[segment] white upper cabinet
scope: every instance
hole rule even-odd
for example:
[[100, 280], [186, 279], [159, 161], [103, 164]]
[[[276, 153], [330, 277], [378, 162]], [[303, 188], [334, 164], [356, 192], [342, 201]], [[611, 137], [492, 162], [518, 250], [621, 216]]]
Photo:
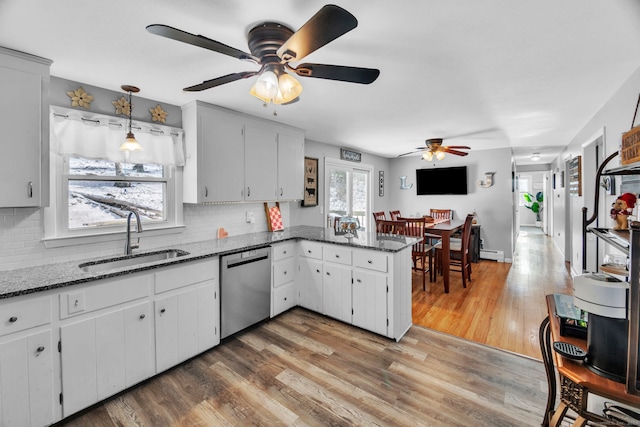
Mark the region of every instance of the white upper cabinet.
[[244, 145], [243, 124], [239, 116], [210, 106], [200, 102], [195, 102], [182, 107], [185, 133], [186, 163], [184, 169], [184, 180], [183, 199], [185, 203], [202, 203], [220, 201], [244, 201], [244, 158], [245, 152]]
[[298, 200], [303, 198], [304, 160], [304, 133], [300, 130], [273, 122], [248, 116], [198, 101], [182, 106], [186, 148], [186, 162], [184, 170], [184, 203], [290, 200]]
[[274, 130], [247, 124], [245, 130], [245, 200], [250, 201], [262, 201], [275, 200], [276, 196], [277, 182], [277, 166], [278, 155], [277, 140], [278, 134]]
[[4, 147], [6, 151], [0, 158], [0, 207], [30, 207], [49, 206], [49, 121], [48, 110], [49, 72], [51, 61], [12, 50], [0, 47], [0, 112], [0, 126], [3, 130]]
[[302, 200], [304, 188], [304, 134], [301, 132], [280, 132], [278, 135], [278, 177], [277, 200]]

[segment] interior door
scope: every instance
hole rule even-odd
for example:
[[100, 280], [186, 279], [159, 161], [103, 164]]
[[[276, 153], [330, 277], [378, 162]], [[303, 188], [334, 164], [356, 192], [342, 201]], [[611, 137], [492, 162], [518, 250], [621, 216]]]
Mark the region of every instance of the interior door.
[[361, 228], [368, 229], [372, 210], [371, 202], [372, 186], [371, 178], [373, 166], [361, 164], [354, 165], [353, 163], [334, 159], [325, 159], [325, 187], [329, 191], [325, 191], [327, 214], [332, 217], [352, 216], [359, 220]]

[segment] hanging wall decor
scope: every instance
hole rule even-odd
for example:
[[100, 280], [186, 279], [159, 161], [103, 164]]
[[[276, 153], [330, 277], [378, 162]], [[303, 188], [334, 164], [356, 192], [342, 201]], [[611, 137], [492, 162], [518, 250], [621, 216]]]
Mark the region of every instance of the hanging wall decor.
[[384, 171], [380, 170], [382, 171], [379, 171], [379, 196], [382, 197], [384, 196]]
[[81, 87], [76, 90], [67, 92], [67, 94], [71, 99], [71, 107], [75, 107], [79, 106], [89, 110], [92, 101], [94, 97], [90, 95]]
[[577, 156], [570, 160], [569, 161], [569, 177], [568, 175], [569, 183], [569, 190], [571, 196], [582, 196], [581, 178], [581, 156]]
[[159, 122], [165, 123], [168, 113], [162, 109], [161, 105], [158, 104], [155, 108], [152, 108], [148, 111], [150, 112], [152, 117], [152, 121], [154, 122], [158, 121]]
[[304, 162], [304, 194], [301, 206], [307, 207], [312, 206], [318, 206], [318, 159], [316, 158], [305, 157]]
[[130, 105], [126, 98], [123, 95], [120, 99], [113, 101], [112, 102], [113, 107], [114, 105], [116, 111], [115, 112], [116, 115], [122, 115], [129, 116], [131, 110], [130, 109]]

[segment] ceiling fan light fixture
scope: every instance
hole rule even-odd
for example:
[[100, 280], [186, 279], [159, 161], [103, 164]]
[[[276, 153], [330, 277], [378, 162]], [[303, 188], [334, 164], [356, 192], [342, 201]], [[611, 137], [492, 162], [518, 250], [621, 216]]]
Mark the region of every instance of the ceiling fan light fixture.
[[297, 98], [302, 92], [303, 88], [301, 84], [294, 77], [289, 74], [285, 72], [286, 73], [281, 74], [278, 80], [278, 93], [276, 99], [274, 103], [278, 104], [282, 104], [290, 102]]
[[435, 156], [437, 160], [443, 160], [445, 157], [445, 152], [441, 151], [438, 151]]
[[267, 103], [273, 102], [278, 94], [278, 78], [275, 72], [266, 69], [257, 80], [251, 89], [250, 94]]
[[427, 161], [431, 161], [433, 158], [433, 153], [430, 151], [425, 151], [422, 156], [423, 159]]

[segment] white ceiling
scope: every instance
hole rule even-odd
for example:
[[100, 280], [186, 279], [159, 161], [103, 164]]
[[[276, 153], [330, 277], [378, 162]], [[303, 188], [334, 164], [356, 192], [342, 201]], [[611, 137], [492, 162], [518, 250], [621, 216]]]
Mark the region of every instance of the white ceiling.
[[445, 137], [445, 145], [470, 145], [474, 150], [512, 146], [518, 164], [531, 164], [531, 153], [540, 152], [542, 163], [549, 163], [639, 66], [638, 43], [640, 39], [640, 0], [470, 0], [336, 1], [358, 18], [359, 27], [306, 57], [303, 61], [381, 69], [381, 76], [370, 86], [310, 78], [299, 78], [305, 89], [299, 102], [287, 106], [267, 107], [248, 93], [254, 79], [242, 80], [197, 93], [183, 93], [182, 88], [229, 73], [258, 70], [254, 64], [150, 34], [144, 28], [151, 23], [164, 24], [205, 36], [248, 52], [246, 33], [256, 24], [267, 20], [281, 22], [296, 30], [326, 3], [322, 1], [206, 0], [112, 0], [104, 2], [81, 0], [0, 0], [0, 45], [53, 60], [52, 75], [118, 91], [123, 83], [141, 87], [140, 96], [180, 106], [196, 99], [303, 128], [308, 139], [390, 157], [413, 150], [429, 138]]

